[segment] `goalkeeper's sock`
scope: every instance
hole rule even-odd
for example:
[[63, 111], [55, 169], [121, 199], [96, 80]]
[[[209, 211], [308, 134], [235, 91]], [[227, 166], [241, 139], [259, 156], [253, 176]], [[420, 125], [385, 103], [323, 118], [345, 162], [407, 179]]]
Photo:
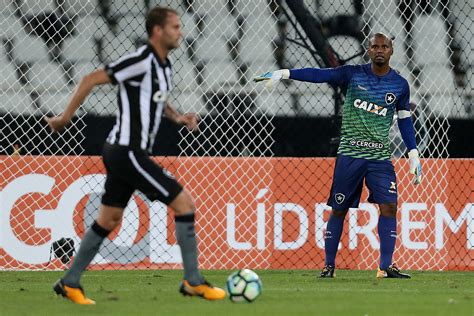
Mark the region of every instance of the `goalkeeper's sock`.
[[383, 270], [387, 269], [392, 263], [392, 258], [395, 247], [397, 234], [396, 230], [397, 224], [396, 217], [389, 217], [381, 215], [380, 214], [378, 224], [378, 233], [380, 241], [380, 269]]
[[344, 221], [344, 217], [338, 217], [331, 215], [327, 224], [327, 227], [325, 235], [325, 266], [330, 265], [335, 268], [335, 259], [337, 252], [343, 228]]
[[188, 281], [193, 286], [201, 284], [205, 281], [198, 269], [198, 252], [195, 231], [195, 224], [194, 226], [195, 216], [193, 212], [182, 216], [175, 216], [176, 238], [180, 248], [183, 261], [184, 273], [184, 279]]
[[99, 226], [95, 220], [93, 224], [86, 233], [82, 241], [78, 252], [70, 269], [66, 273], [62, 280], [65, 285], [75, 288], [78, 288], [80, 285], [80, 279], [83, 273], [89, 264], [93, 259], [97, 253], [105, 237], [111, 232]]

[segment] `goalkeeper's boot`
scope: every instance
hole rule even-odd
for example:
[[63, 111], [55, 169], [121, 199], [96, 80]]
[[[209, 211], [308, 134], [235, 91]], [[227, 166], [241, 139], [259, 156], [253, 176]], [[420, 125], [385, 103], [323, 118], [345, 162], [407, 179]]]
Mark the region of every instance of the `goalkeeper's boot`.
[[220, 288], [212, 286], [211, 284], [206, 281], [203, 283], [196, 286], [192, 286], [187, 280], [183, 280], [180, 287], [179, 292], [184, 296], [198, 296], [208, 300], [217, 300], [224, 299], [226, 295], [224, 290]]
[[334, 278], [335, 276], [335, 267], [331, 265], [326, 265], [322, 270], [320, 274], [320, 278]]
[[392, 265], [391, 265], [386, 269], [381, 270], [383, 269], [378, 268], [377, 274], [377, 278], [396, 278], [409, 279], [412, 277], [408, 274], [404, 273], [401, 272], [394, 262]]
[[90, 299], [85, 296], [83, 288], [80, 285], [78, 288], [70, 287], [64, 284], [62, 279], [60, 279], [54, 284], [53, 289], [57, 295], [60, 295], [68, 299], [77, 304], [84, 305], [94, 305], [96, 302]]

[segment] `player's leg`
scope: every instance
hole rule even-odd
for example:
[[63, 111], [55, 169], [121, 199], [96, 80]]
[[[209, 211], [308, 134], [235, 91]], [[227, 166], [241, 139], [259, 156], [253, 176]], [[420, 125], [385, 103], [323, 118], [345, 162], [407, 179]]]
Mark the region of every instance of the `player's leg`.
[[332, 207], [332, 211], [326, 227], [325, 240], [325, 266], [321, 272], [319, 277], [334, 277], [334, 273], [336, 265], [335, 260], [337, 253], [339, 244], [343, 229], [344, 221], [347, 212], [350, 207], [358, 207], [360, 199], [365, 171], [365, 160], [342, 156], [338, 156], [336, 160], [333, 179], [330, 196], [327, 204]]
[[95, 304], [95, 302], [85, 297], [84, 292], [80, 284], [80, 280], [85, 270], [97, 253], [103, 241], [108, 235], [121, 221], [124, 208], [120, 207], [113, 207], [101, 205], [99, 216], [90, 228], [86, 232], [81, 242], [80, 247], [71, 267], [60, 280], [58, 280], [54, 287], [55, 292], [65, 297], [78, 304]]
[[397, 190], [396, 177], [393, 165], [390, 161], [371, 161], [368, 166], [368, 170], [366, 178], [366, 184], [370, 191], [369, 202], [379, 204], [380, 214], [378, 224], [378, 232], [380, 243], [380, 262], [377, 274], [379, 278], [391, 277], [402, 278], [409, 278], [409, 275], [401, 273], [392, 262], [393, 253], [395, 248], [397, 235], [397, 222], [396, 218], [397, 210]]
[[175, 213], [176, 238], [181, 250], [181, 254], [183, 259], [184, 274], [184, 278], [179, 291], [184, 295], [196, 296], [201, 296], [207, 299], [221, 299], [225, 297], [224, 290], [214, 287], [206, 281], [199, 271], [198, 266], [198, 250], [195, 233], [195, 205], [191, 196], [184, 188], [169, 205]]
[[54, 287], [54, 291], [76, 303], [81, 304], [94, 304], [95, 302], [85, 297], [84, 292], [80, 284], [80, 280], [85, 270], [98, 252], [103, 241], [113, 229], [119, 225], [122, 219], [124, 210], [130, 198], [134, 191], [134, 187], [129, 184], [123, 168], [124, 156], [122, 152], [106, 145], [104, 148], [104, 161], [107, 171], [107, 177], [105, 182], [104, 191], [98, 217], [86, 232], [70, 269], [65, 273], [64, 277], [57, 281]]
[[175, 215], [176, 238], [180, 248], [183, 261], [184, 275], [184, 279], [181, 286], [180, 291], [183, 295], [200, 296], [207, 299], [221, 299], [225, 297], [225, 291], [221, 289], [214, 287], [207, 282], [201, 274], [198, 268], [198, 250], [195, 232], [195, 205], [191, 196], [176, 180], [172, 174], [152, 161], [148, 156], [135, 153], [131, 160], [140, 175], [137, 179], [136, 187], [147, 196], [150, 200], [158, 200], [166, 204], [174, 211]]

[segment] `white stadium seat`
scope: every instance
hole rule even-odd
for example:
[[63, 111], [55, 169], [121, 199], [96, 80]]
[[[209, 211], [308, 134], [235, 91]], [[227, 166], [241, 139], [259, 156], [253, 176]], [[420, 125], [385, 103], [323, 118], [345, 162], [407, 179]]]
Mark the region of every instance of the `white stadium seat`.
[[47, 62], [49, 58], [48, 55], [48, 48], [43, 40], [35, 35], [27, 35], [23, 30], [19, 30], [15, 36], [14, 49], [14, 55], [19, 61], [26, 62]]
[[90, 35], [80, 34], [80, 35], [68, 38], [64, 41], [63, 48], [63, 54], [66, 59], [72, 61], [81, 61], [81, 62], [94, 60], [97, 56], [97, 53], [94, 39]]
[[61, 67], [54, 63], [34, 63], [31, 68], [28, 74], [33, 88], [39, 91], [50, 90], [60, 90], [66, 88], [66, 83], [64, 71], [61, 68]]
[[[414, 24], [415, 35], [414, 33], [415, 47], [415, 56], [417, 63], [423, 65], [435, 63], [440, 63], [446, 65], [450, 64], [449, 63], [447, 41], [447, 34], [443, 22], [440, 17], [432, 16], [423, 16], [425, 15], [417, 17]], [[437, 40], [433, 40], [435, 37]]]
[[18, 79], [17, 80], [17, 75], [15, 69], [15, 68], [12, 64], [7, 61], [3, 61], [1, 62], [0, 63], [0, 91], [9, 91], [7, 90], [15, 91], [15, 89], [17, 89], [21, 87], [21, 85]]
[[227, 47], [225, 39], [220, 37], [202, 37], [197, 40], [196, 45], [196, 55], [199, 60], [210, 61], [210, 60], [222, 62], [223, 61], [229, 61], [231, 60], [229, 51]]
[[203, 83], [205, 87], [213, 88], [222, 87], [222, 85], [233, 86], [237, 81], [237, 71], [235, 65], [231, 63], [227, 62], [211, 62], [205, 65], [204, 72], [204, 83]]
[[9, 92], [5, 93], [0, 91], [0, 113], [5, 114], [3, 113], [8, 113], [14, 115], [26, 115], [37, 114], [41, 112], [35, 108], [31, 99], [29, 95], [25, 93], [20, 93], [16, 91], [14, 92]]

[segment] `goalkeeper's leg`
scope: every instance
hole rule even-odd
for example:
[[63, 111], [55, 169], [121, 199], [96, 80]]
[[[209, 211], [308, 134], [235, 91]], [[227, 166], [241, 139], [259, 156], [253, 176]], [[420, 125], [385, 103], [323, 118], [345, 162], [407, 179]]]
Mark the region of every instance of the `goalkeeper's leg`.
[[345, 216], [348, 210], [333, 210], [328, 221], [326, 230], [325, 235], [325, 265], [323, 269], [320, 274], [320, 277], [325, 278], [331, 278], [335, 276], [335, 260], [337, 253], [338, 247], [342, 233]]
[[329, 198], [327, 204], [333, 208], [327, 226], [325, 236], [325, 266], [319, 276], [323, 278], [330, 278], [334, 277], [335, 264], [335, 260], [342, 233], [344, 223], [344, 219], [347, 213], [349, 208], [356, 208], [359, 204], [366, 168], [367, 160], [355, 158], [339, 155], [336, 160], [333, 177], [333, 181]]
[[378, 225], [378, 231], [380, 242], [380, 263], [379, 268], [377, 271], [377, 278], [410, 278], [410, 275], [401, 272], [396, 265], [392, 263], [393, 253], [395, 248], [397, 233], [397, 226], [396, 215], [397, 207], [396, 203], [392, 203], [388, 204], [379, 204], [380, 214]]

